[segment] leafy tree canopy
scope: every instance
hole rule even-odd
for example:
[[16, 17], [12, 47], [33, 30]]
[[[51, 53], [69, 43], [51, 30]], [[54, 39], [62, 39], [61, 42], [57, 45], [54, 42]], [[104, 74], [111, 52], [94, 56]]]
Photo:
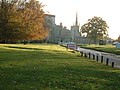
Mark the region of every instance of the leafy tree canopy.
[[42, 5], [42, 3], [37, 2], [39, 1], [33, 0], [1, 0], [0, 3], [0, 40], [9, 41], [27, 40], [33, 40], [40, 39], [38, 40], [44, 39], [47, 35], [47, 29], [45, 27], [45, 18], [44, 20], [45, 15], [43, 9], [44, 5]]
[[84, 24], [81, 28], [82, 33], [87, 35], [85, 36], [93, 40], [94, 40], [95, 44], [97, 40], [102, 39], [108, 37], [108, 28], [109, 28], [106, 22], [107, 21], [105, 21], [100, 17], [98, 17], [94, 16], [93, 18], [88, 20], [87, 23]]

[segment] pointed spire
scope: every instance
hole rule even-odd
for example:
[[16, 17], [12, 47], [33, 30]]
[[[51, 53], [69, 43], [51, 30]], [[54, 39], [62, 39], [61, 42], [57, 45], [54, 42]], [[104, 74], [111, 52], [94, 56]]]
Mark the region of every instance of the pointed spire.
[[78, 21], [77, 12], [76, 13], [76, 20], [75, 25], [77, 26], [78, 25]]

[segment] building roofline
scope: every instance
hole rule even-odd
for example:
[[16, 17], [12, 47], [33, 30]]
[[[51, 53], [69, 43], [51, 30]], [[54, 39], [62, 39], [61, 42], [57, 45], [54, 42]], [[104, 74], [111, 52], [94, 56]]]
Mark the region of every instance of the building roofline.
[[47, 14], [44, 15], [49, 16], [55, 17], [55, 15]]

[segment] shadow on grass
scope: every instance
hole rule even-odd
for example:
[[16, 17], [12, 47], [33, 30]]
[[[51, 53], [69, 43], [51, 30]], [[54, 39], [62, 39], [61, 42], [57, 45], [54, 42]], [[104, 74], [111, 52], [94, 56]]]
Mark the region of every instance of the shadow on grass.
[[[42, 61], [46, 60], [50, 61], [51, 60], [60, 60], [62, 61], [66, 59], [66, 60], [69, 59], [67, 60], [72, 59], [76, 59], [75, 55], [76, 56], [78, 55], [74, 54], [70, 54], [70, 52], [67, 53], [63, 51], [51, 50], [47, 50], [36, 48], [31, 48], [27, 47], [27, 48], [22, 47], [6, 46], [10, 48], [15, 48], [15, 49], [16, 50], [12, 49], [13, 50], [9, 49], [2, 49], [2, 51], [0, 51], [0, 58], [1, 64], [6, 64], [6, 65], [13, 62], [14, 64], [14, 62], [18, 62], [18, 63], [25, 60], [27, 61], [27, 60], [31, 61], [36, 60], [34, 61], [38, 60]], [[24, 50], [17, 50], [16, 48], [20, 49], [26, 49]]]
[[23, 47], [11, 46], [5, 46], [5, 47], [18, 49], [22, 49], [35, 50], [42, 50], [44, 49], [35, 48]]
[[[94, 61], [83, 58], [78, 57], [72, 54], [68, 54], [64, 52], [55, 50], [51, 51], [43, 51], [42, 49], [36, 50], [36, 47], [34, 51], [30, 51], [26, 50], [24, 51], [18, 50], [14, 51], [10, 50], [5, 50], [7, 51], [3, 53], [1, 52], [2, 57], [0, 57], [0, 59], [4, 59], [3, 60], [0, 64], [0, 90], [62, 90], [111, 90], [119, 90], [120, 88], [120, 84], [119, 80], [120, 76], [120, 71], [116, 69], [113, 69], [108, 66], [103, 65], [99, 64]], [[8, 48], [12, 48], [25, 49], [33, 50], [34, 48], [30, 48], [18, 47], [13, 46]]]

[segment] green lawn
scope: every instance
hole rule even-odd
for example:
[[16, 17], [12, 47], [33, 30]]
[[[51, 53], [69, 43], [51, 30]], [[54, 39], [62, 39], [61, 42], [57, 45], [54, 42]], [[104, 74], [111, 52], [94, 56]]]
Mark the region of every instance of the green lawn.
[[84, 45], [80, 47], [91, 49], [105, 52], [112, 53], [120, 55], [120, 48], [116, 48], [115, 45], [96, 45], [90, 44], [92, 45]]
[[14, 45], [16, 44], [0, 44], [0, 90], [120, 90], [120, 69], [112, 68], [110, 66], [106, 66], [100, 63], [93, 60], [90, 60], [80, 56], [78, 52], [68, 51], [65, 50], [67, 49], [58, 45], [36, 44], [30, 44], [24, 45], [20, 44]]

